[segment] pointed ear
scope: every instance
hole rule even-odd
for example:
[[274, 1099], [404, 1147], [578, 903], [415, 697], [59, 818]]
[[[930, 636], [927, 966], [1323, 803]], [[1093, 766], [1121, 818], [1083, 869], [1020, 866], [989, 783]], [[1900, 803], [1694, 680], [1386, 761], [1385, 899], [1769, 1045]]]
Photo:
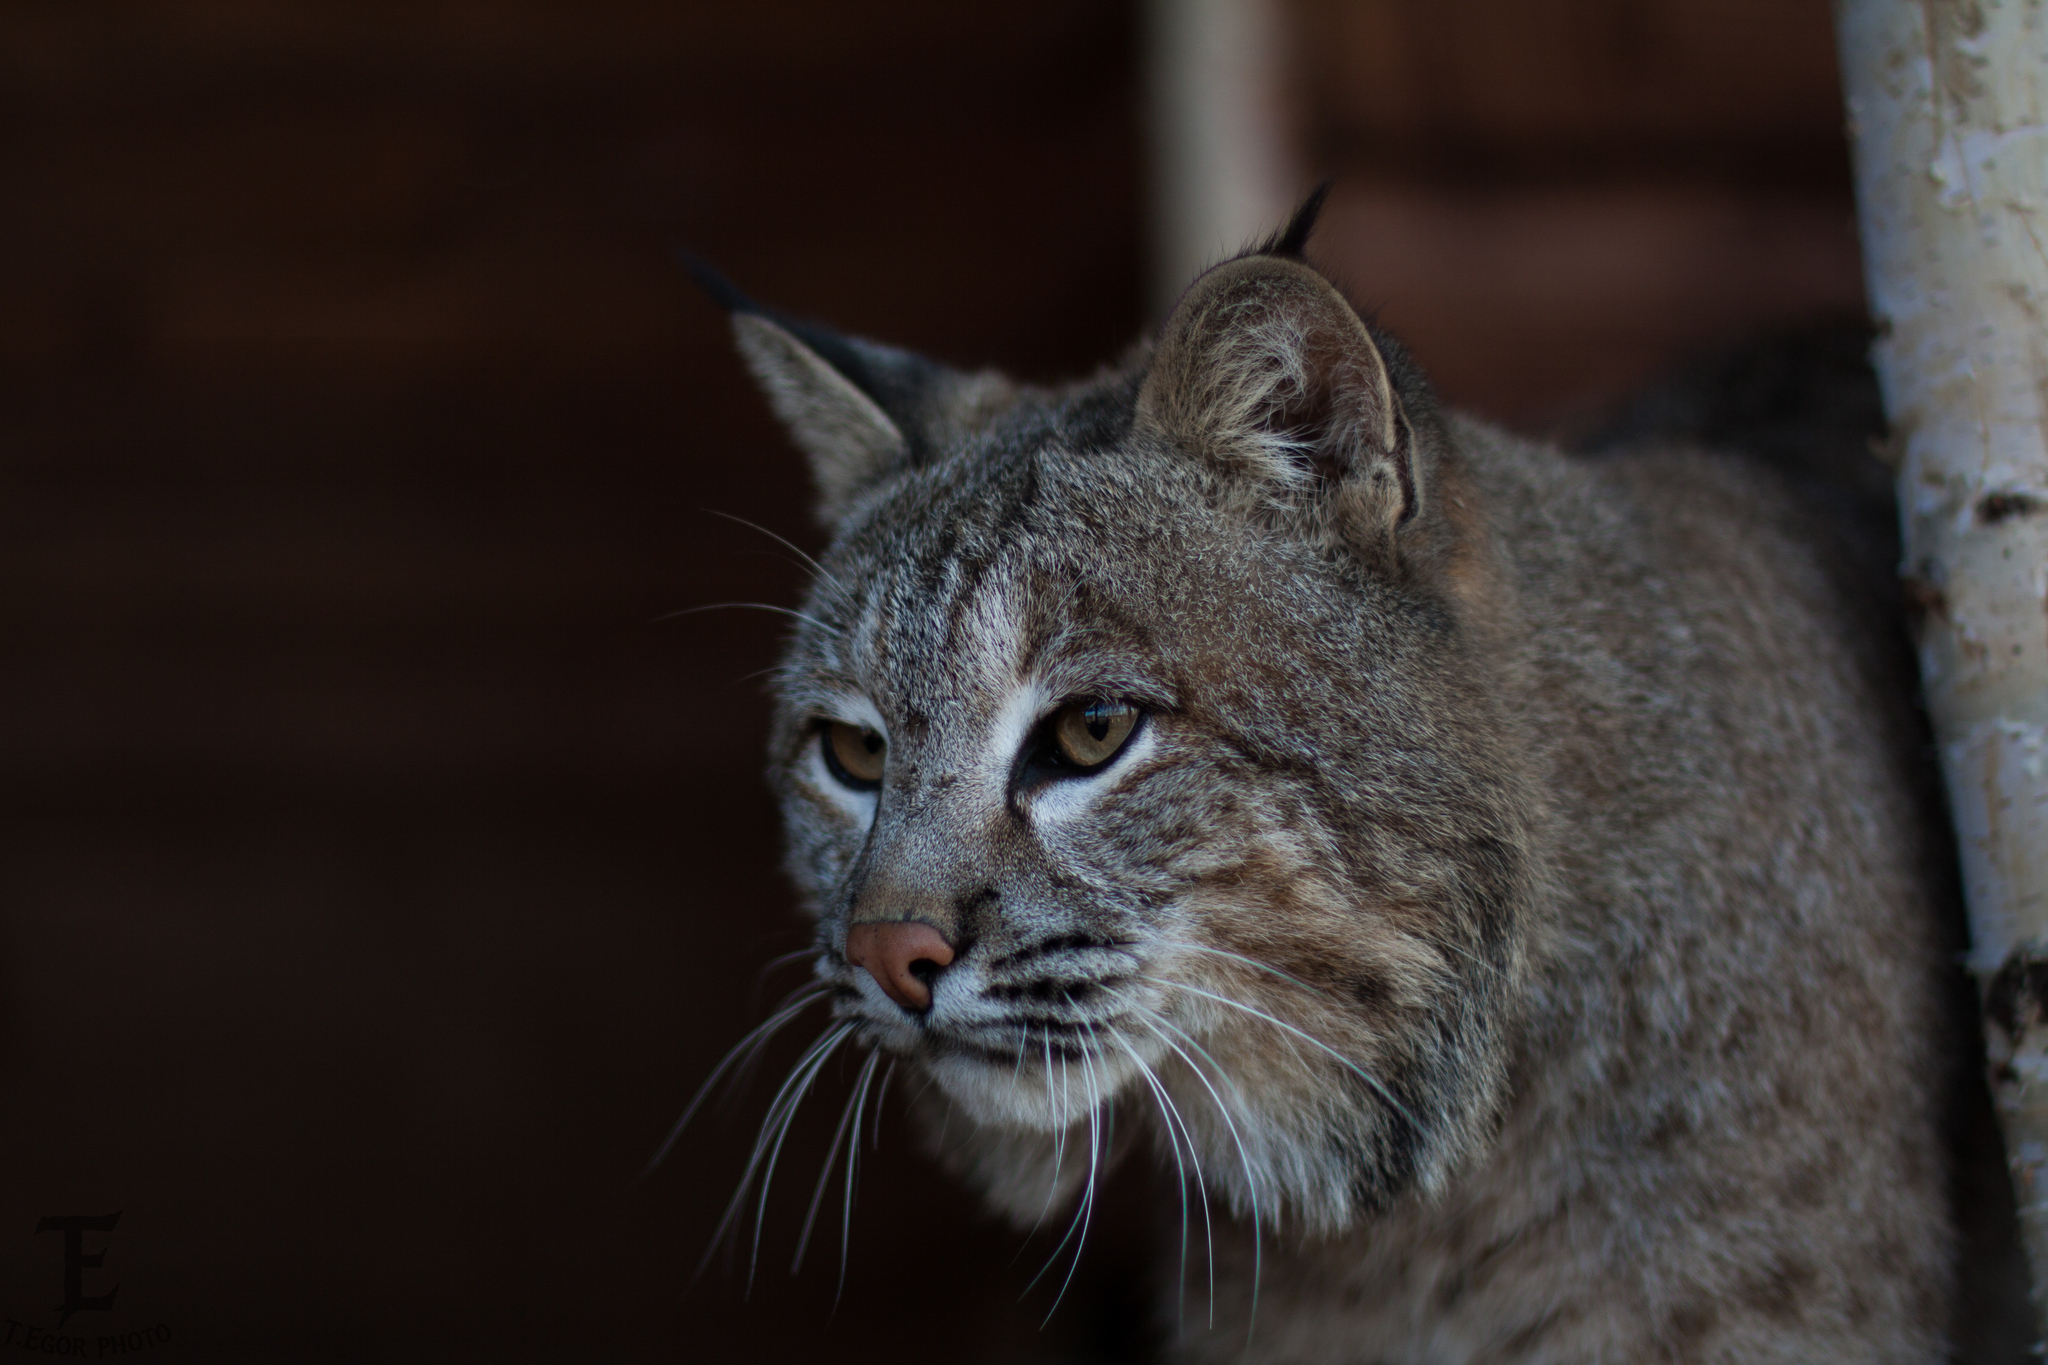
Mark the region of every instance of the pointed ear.
[[1203, 461], [1261, 502], [1308, 512], [1316, 524], [1335, 531], [1369, 557], [1395, 556], [1398, 535], [1422, 507], [1413, 427], [1404, 412], [1385, 358], [1355, 311], [1321, 275], [1301, 261], [1262, 254], [1240, 257], [1209, 271], [1193, 285], [1167, 321], [1137, 402], [1137, 423]]
[[679, 250], [680, 261], [707, 295], [730, 313], [737, 347], [771, 404], [809, 460], [820, 497], [817, 514], [824, 526], [833, 527], [862, 487], [894, 469], [917, 465], [943, 449], [949, 441], [1012, 405], [1019, 395], [1015, 385], [994, 372], [962, 373], [911, 352], [852, 337], [788, 317], [755, 303], [695, 254]]
[[875, 476], [906, 461], [910, 449], [902, 429], [869, 394], [786, 327], [756, 312], [736, 312], [731, 319], [737, 347], [776, 413], [808, 459], [820, 499], [819, 516], [828, 525], [835, 521], [856, 490]]
[[1015, 384], [993, 372], [963, 373], [908, 351], [842, 335], [758, 309], [734, 312], [733, 325], [738, 348], [778, 414], [808, 458], [819, 495], [817, 514], [824, 526], [834, 526], [862, 487], [893, 470], [919, 465], [937, 456], [951, 442], [1012, 405], [1020, 394]]

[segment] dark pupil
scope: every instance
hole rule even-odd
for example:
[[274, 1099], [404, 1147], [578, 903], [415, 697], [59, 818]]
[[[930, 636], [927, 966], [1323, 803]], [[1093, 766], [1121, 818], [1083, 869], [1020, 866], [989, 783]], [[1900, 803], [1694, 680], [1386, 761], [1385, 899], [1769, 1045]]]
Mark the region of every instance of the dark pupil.
[[879, 752], [883, 746], [883, 740], [879, 735], [872, 732], [862, 732], [861, 741], [866, 752], [871, 755]]
[[1097, 702], [1089, 705], [1084, 712], [1084, 723], [1091, 737], [1099, 742], [1105, 738], [1112, 722], [1113, 707], [1107, 703]]

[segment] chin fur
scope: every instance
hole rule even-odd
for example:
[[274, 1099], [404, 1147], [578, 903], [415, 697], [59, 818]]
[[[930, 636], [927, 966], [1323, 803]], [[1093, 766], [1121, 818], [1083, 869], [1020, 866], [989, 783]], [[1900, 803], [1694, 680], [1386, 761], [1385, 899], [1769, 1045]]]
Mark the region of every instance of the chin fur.
[[1115, 1102], [1128, 1088], [1141, 1087], [1135, 1062], [1127, 1056], [1094, 1054], [1086, 1059], [1053, 1051], [1049, 1067], [1044, 1053], [1027, 1057], [1024, 1063], [1006, 1067], [976, 1055], [946, 1051], [924, 1063], [928, 1073], [958, 1110], [979, 1126], [1053, 1135], [1085, 1122], [1091, 1111]]
[[1096, 1167], [1143, 1141], [1161, 1166], [1205, 1187], [1220, 1206], [1268, 1228], [1321, 1236], [1345, 1232], [1407, 1192], [1427, 1198], [1440, 1189], [1451, 1153], [1441, 1149], [1418, 1167], [1414, 1146], [1366, 1166], [1393, 1176], [1393, 1182], [1361, 1179], [1360, 1153], [1389, 1147], [1385, 1116], [1344, 1097], [1357, 1088], [1307, 1045], [1289, 1046], [1270, 1030], [1245, 1030], [1195, 1012], [1211, 1029], [1183, 1030], [1173, 1045], [1154, 1038], [1125, 1042], [1104, 1027], [1089, 1055], [1042, 1050], [1006, 1066], [964, 1049], [940, 1052], [919, 1063], [935, 1083], [920, 1107], [945, 1164], [972, 1184], [1006, 1217], [1027, 1227], [1067, 1206], [1085, 1187], [1092, 1141]]

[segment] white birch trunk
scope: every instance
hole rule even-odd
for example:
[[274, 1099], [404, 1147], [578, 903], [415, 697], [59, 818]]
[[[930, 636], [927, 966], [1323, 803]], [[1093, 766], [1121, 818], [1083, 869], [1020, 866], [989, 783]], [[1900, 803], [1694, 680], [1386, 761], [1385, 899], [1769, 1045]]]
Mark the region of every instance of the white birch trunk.
[[1871, 309], [1880, 329], [1874, 357], [1894, 434], [1908, 592], [1924, 612], [1919, 637], [1924, 682], [1956, 822], [1972, 936], [1971, 963], [1982, 988], [1994, 1084], [2039, 1305], [2048, 1266], [2048, 906], [2048, 11], [2041, 0], [1838, 0], [1836, 9]]
[[1152, 248], [1148, 279], [1152, 310], [1162, 317], [1196, 274], [1280, 227], [1303, 191], [1285, 98], [1286, 28], [1279, 0], [1148, 0], [1145, 10], [1148, 123], [1152, 172]]

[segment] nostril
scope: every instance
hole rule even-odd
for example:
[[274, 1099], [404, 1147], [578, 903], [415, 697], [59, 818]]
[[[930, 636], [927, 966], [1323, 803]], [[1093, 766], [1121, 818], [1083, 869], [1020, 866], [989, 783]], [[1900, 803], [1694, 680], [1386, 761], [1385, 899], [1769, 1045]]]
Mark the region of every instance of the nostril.
[[859, 923], [849, 927], [845, 950], [846, 960], [865, 969], [890, 998], [907, 1010], [920, 1013], [930, 1007], [934, 982], [941, 971], [955, 956], [953, 948], [935, 927], [916, 920], [881, 923]]

